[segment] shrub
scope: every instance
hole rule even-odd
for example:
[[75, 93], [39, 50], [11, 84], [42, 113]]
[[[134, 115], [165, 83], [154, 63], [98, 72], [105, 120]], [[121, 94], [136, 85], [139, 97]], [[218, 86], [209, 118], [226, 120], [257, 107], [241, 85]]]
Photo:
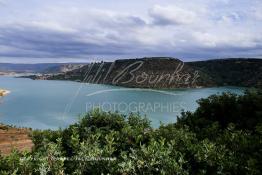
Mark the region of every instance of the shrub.
[[79, 122], [74, 124], [63, 130], [52, 131], [48, 130], [42, 131], [39, 130], [33, 131], [32, 137], [35, 147], [31, 153], [20, 153], [14, 150], [10, 155], [4, 157], [0, 157], [0, 174], [118, 174], [262, 174], [262, 169], [261, 165], [262, 159], [262, 121], [261, 123], [262, 97], [261, 92], [247, 92], [241, 96], [230, 94], [214, 95], [207, 98], [199, 100], [199, 108], [194, 112], [183, 112], [177, 122], [173, 124], [162, 125], [158, 128], [154, 129], [150, 126], [150, 122], [146, 118], [142, 118], [136, 114], [131, 114], [127, 117], [117, 113], [108, 113], [97, 110], [89, 112], [82, 117]]

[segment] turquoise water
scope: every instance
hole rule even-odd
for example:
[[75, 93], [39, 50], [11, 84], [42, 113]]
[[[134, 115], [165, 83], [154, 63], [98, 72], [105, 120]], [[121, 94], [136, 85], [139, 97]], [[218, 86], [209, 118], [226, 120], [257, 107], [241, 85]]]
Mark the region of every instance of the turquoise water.
[[177, 117], [182, 110], [189, 111], [194, 111], [197, 107], [196, 101], [201, 98], [205, 98], [213, 94], [220, 94], [223, 92], [231, 92], [239, 94], [243, 93], [244, 88], [234, 87], [227, 87], [192, 89], [167, 90], [163, 91], [159, 90], [133, 89], [104, 85], [88, 84], [66, 81], [61, 81], [33, 80], [29, 79], [0, 76], [0, 88], [6, 89], [12, 91], [9, 95], [0, 100], [0, 123], [10, 124], [22, 127], [30, 127], [36, 129], [52, 129], [63, 128], [75, 122], [79, 119], [79, 115], [93, 108], [98, 107], [104, 110], [119, 111], [120, 113], [127, 114], [131, 112], [137, 112], [148, 117], [152, 121], [152, 125], [156, 127], [161, 123], [175, 122]]

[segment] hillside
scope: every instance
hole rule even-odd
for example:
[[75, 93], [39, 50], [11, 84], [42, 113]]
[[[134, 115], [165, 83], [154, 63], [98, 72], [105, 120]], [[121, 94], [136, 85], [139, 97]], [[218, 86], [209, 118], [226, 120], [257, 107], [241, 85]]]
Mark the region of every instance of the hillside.
[[205, 73], [211, 77], [212, 81], [216, 83], [219, 86], [226, 86], [228, 85], [233, 86], [256, 87], [262, 87], [262, 59], [248, 59], [233, 58], [229, 59], [212, 60], [204, 61], [192, 62], [186, 63], [193, 68], [201, 71]]
[[138, 59], [117, 60], [114, 62], [104, 62], [89, 64], [80, 68], [60, 74], [37, 76], [30, 77], [34, 79], [54, 79], [78, 81], [101, 84], [108, 84], [128, 87], [149, 88], [185, 88], [189, 87], [193, 88], [200, 87], [225, 86], [261, 87], [262, 87], [262, 59], [229, 59], [213, 60], [193, 62], [188, 62], [184, 63], [178, 59], [170, 58], [142, 58]]
[[75, 69], [79, 69], [83, 66], [85, 65], [83, 64], [79, 64], [73, 63], [75, 64], [62, 64], [51, 66], [50, 66], [42, 71], [41, 73], [63, 73], [74, 70]]
[[39, 79], [56, 79], [67, 80], [82, 81], [90, 83], [106, 84], [129, 87], [148, 88], [181, 88], [194, 87], [211, 86], [215, 85], [208, 76], [204, 73], [189, 66], [181, 61], [177, 59], [171, 58], [143, 58], [139, 59], [116, 60], [115, 62], [104, 62], [89, 64], [79, 69], [67, 72], [63, 74], [42, 76], [32, 78]]

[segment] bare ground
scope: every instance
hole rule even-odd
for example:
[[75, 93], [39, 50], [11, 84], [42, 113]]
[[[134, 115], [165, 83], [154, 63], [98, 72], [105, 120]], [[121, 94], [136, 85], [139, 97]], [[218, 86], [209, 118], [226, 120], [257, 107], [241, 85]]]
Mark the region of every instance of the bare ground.
[[29, 136], [30, 132], [32, 132], [28, 129], [22, 128], [15, 128], [7, 126], [0, 124], [0, 151], [2, 155], [7, 155], [14, 149], [16, 149], [20, 151], [26, 151], [24, 150], [31, 151], [33, 144], [31, 139]]

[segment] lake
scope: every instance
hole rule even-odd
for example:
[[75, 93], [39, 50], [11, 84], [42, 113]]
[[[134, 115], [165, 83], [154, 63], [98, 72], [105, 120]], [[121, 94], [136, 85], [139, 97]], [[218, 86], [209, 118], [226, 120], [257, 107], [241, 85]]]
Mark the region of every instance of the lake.
[[24, 78], [17, 78], [5, 76], [0, 76], [0, 88], [6, 89], [12, 92], [0, 101], [0, 123], [15, 125], [21, 127], [30, 127], [36, 129], [52, 129], [63, 128], [77, 121], [82, 114], [94, 108], [100, 108], [106, 111], [117, 111], [124, 114], [135, 113], [139, 112], [142, 115], [146, 115], [151, 121], [154, 127], [159, 126], [160, 122], [164, 123], [175, 122], [177, 117], [182, 110], [189, 111], [194, 111], [197, 107], [197, 99], [208, 97], [213, 94], [220, 94], [224, 92], [230, 92], [239, 94], [243, 93], [244, 88], [236, 87], [218, 87], [212, 88], [190, 89], [159, 90], [141, 89], [133, 89], [106, 85], [90, 84], [66, 81], [33, 80]]

